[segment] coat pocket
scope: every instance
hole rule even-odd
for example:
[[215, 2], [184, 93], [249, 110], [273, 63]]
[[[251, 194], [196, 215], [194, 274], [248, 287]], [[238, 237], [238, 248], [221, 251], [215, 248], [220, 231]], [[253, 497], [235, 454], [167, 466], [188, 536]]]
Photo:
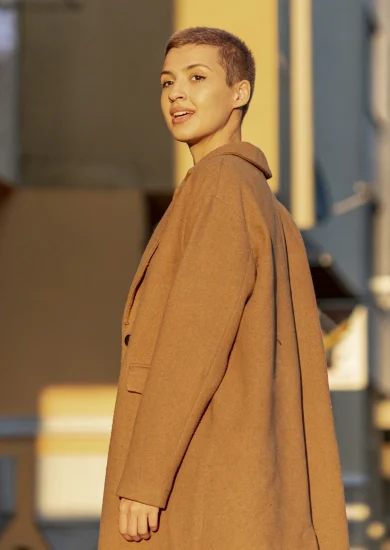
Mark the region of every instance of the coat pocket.
[[149, 365], [139, 364], [129, 364], [126, 382], [126, 387], [129, 392], [137, 393], [142, 394], [144, 389], [148, 374], [149, 369]]

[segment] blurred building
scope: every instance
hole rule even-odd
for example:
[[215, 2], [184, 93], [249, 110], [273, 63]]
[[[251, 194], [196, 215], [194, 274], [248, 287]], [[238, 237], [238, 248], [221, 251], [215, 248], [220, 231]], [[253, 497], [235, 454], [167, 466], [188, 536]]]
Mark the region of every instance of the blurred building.
[[387, 0], [329, 0], [320, 3], [309, 0], [246, 0], [242, 6], [226, 0], [116, 2], [114, 6], [102, 0], [0, 0], [0, 176], [4, 182], [0, 187], [0, 348], [3, 354], [0, 393], [0, 549], [76, 550], [96, 547], [103, 477], [119, 363], [120, 318], [128, 287], [149, 234], [165, 210], [190, 161], [186, 147], [174, 145], [165, 129], [159, 106], [159, 75], [166, 40], [175, 29], [199, 25], [222, 27], [243, 37], [255, 54], [258, 70], [255, 95], [244, 125], [244, 138], [263, 148], [275, 175], [270, 183], [277, 197], [291, 212], [303, 233], [313, 278], [329, 361], [329, 377], [343, 470], [352, 550], [384, 550], [390, 546], [390, 372], [387, 365], [390, 336], [390, 37], [390, 6]]

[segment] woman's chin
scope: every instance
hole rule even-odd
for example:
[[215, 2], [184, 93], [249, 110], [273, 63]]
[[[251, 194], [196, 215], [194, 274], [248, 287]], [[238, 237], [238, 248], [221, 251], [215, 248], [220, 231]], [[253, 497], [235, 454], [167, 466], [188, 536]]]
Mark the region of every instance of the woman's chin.
[[176, 141], [189, 144], [193, 141], [194, 137], [191, 132], [179, 131], [175, 130], [171, 133]]
[[200, 139], [198, 133], [193, 131], [195, 130], [189, 126], [186, 127], [187, 123], [183, 123], [182, 125], [176, 125], [170, 129], [173, 136], [176, 141], [189, 144], [196, 143]]
[[191, 147], [191, 146], [195, 145], [202, 140], [202, 137], [192, 132], [180, 131], [173, 131], [172, 134], [175, 140], [181, 143], [185, 143], [189, 146]]
[[179, 137], [175, 135], [174, 136], [175, 141], [179, 142], [180, 143], [185, 143], [190, 146], [191, 144], [191, 140], [184, 137]]

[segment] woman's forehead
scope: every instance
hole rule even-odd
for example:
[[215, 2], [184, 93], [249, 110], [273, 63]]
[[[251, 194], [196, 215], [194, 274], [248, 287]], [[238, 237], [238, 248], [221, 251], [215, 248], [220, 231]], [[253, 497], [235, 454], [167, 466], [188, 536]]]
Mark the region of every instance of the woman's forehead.
[[219, 51], [218, 47], [206, 45], [197, 45], [189, 44], [178, 48], [172, 48], [168, 53], [163, 64], [163, 71], [168, 71], [175, 72], [188, 70], [188, 67], [202, 65], [211, 70], [216, 70], [218, 65], [220, 67], [219, 56]]

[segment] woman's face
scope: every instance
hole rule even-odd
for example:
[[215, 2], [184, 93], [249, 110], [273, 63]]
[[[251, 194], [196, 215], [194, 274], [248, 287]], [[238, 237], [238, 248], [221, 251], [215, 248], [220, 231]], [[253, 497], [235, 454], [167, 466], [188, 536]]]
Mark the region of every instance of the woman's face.
[[237, 93], [234, 87], [230, 88], [227, 84], [225, 71], [219, 61], [219, 51], [217, 47], [205, 45], [186, 45], [179, 48], [172, 48], [168, 53], [164, 62], [161, 77], [161, 106], [168, 128], [176, 140], [191, 145], [195, 144], [217, 133], [225, 127], [236, 105]]

